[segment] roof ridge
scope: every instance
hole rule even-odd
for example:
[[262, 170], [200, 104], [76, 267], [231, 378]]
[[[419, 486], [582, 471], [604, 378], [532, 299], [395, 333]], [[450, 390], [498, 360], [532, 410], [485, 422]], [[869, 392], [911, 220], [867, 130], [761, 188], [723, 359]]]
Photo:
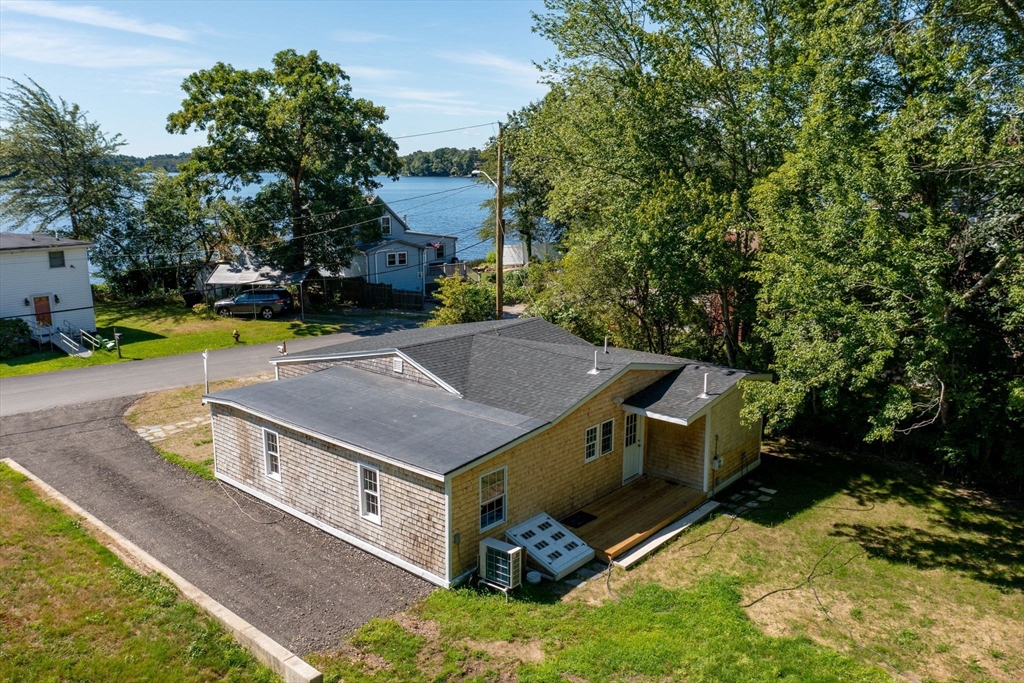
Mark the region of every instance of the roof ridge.
[[[525, 318], [521, 319], [510, 319], [506, 321], [482, 321], [480, 322], [505, 323], [499, 328], [494, 328], [491, 330], [468, 330], [461, 333], [437, 339], [432, 339], [420, 341], [414, 343], [397, 345], [393, 348], [399, 349], [412, 348], [454, 340], [469, 337], [483, 336], [494, 329], [504, 329], [534, 319], [530, 318]], [[494, 337], [501, 337], [495, 333]]]

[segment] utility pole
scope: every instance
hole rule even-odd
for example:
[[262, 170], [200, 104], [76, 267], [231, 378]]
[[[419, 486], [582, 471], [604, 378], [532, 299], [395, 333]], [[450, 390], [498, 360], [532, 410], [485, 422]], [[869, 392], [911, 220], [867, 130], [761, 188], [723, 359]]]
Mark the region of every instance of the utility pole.
[[503, 316], [503, 258], [504, 236], [503, 201], [503, 163], [502, 140], [502, 124], [498, 123], [497, 150], [496, 211], [496, 277], [495, 281], [496, 287], [496, 319], [501, 320]]

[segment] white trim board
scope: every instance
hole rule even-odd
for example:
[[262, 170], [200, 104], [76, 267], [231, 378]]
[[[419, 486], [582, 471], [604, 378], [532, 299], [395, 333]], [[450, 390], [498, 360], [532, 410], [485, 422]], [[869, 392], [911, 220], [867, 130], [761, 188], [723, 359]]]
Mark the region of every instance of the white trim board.
[[313, 517], [288, 506], [255, 489], [235, 480], [228, 476], [218, 472], [216, 478], [273, 506], [309, 524], [358, 548], [393, 564], [436, 585], [446, 588], [452, 586], [450, 582], [389, 552], [375, 546], [348, 533], [335, 528]]
[[613, 560], [614, 565], [625, 569], [629, 568], [680, 534], [689, 527], [703, 519], [722, 504], [716, 501], [707, 501], [678, 520], [664, 528], [639, 545], [627, 551]]
[[395, 348], [381, 350], [353, 352], [338, 354], [330, 354], [322, 356], [299, 357], [291, 358], [272, 358], [269, 362], [277, 369], [280, 364], [297, 364], [319, 362], [355, 360], [383, 356], [396, 355], [414, 367], [444, 390], [448, 392], [461, 397], [461, 393], [403, 352]]

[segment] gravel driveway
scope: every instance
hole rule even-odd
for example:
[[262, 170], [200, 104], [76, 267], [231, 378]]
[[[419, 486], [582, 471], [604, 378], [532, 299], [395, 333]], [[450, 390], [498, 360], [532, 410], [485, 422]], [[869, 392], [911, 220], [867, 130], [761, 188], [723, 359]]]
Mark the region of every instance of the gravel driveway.
[[269, 508], [235, 490], [205, 480], [164, 460], [120, 420], [133, 398], [129, 397], [5, 417], [0, 424], [0, 458], [10, 457], [286, 647], [299, 654], [333, 648], [345, 634], [370, 619], [400, 611], [427, 595], [434, 588], [424, 581], [296, 519]]

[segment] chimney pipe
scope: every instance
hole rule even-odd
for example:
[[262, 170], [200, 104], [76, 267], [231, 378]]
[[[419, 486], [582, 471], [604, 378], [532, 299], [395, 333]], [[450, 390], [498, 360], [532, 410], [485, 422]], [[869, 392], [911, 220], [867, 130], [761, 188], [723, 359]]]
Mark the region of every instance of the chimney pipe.
[[588, 371], [588, 374], [595, 375], [599, 373], [598, 364], [598, 355], [599, 351], [595, 350], [594, 355], [594, 364], [592, 369]]
[[608, 337], [607, 334], [604, 338], [604, 353], [608, 355]]

